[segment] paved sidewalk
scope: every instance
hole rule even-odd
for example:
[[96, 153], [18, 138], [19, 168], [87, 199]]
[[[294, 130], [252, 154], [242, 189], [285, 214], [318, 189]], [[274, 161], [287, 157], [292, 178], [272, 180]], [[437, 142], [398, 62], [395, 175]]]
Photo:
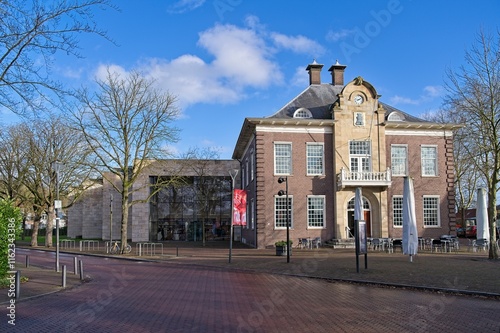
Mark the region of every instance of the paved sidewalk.
[[[489, 261], [487, 252], [468, 252], [466, 246], [456, 253], [432, 253], [423, 250], [412, 261], [400, 252], [390, 253], [375, 251], [370, 251], [367, 256], [368, 269], [365, 269], [365, 256], [359, 256], [359, 274], [356, 269], [356, 258], [354, 249], [339, 249], [323, 248], [310, 250], [293, 248], [289, 264], [285, 256], [276, 256], [274, 249], [259, 250], [250, 248], [235, 242], [231, 254], [231, 263], [229, 263], [229, 242], [207, 242], [204, 247], [201, 243], [183, 242], [163, 242], [163, 253], [156, 251], [154, 255], [143, 255], [139, 257], [135, 246], [131, 254], [114, 257], [133, 260], [151, 260], [163, 262], [167, 264], [184, 264], [222, 267], [228, 269], [249, 270], [269, 273], [302, 276], [354, 283], [366, 283], [396, 287], [460, 293], [500, 299], [500, 285], [498, 281], [500, 272], [500, 261]], [[32, 266], [25, 268], [23, 263], [17, 263], [22, 275], [29, 279], [21, 285], [21, 300], [62, 290], [62, 273], [50, 269]], [[66, 288], [78, 287], [81, 283], [79, 275], [75, 275], [72, 267], [67, 267], [67, 275]], [[101, 248], [95, 250], [81, 252], [77, 249], [65, 249], [60, 252], [106, 256], [105, 250]], [[8, 290], [0, 291], [0, 303], [9, 302]], [[24, 260], [19, 256], [18, 261]]]

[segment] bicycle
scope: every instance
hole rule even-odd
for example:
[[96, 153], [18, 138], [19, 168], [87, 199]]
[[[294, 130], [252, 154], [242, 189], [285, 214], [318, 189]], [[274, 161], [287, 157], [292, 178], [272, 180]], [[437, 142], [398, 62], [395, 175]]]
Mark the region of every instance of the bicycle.
[[[121, 248], [119, 244], [118, 245], [118, 241], [114, 241], [114, 244], [111, 246], [110, 251], [111, 254], [118, 254], [121, 252]], [[128, 243], [125, 247], [123, 252], [127, 254], [131, 252], [132, 248]]]

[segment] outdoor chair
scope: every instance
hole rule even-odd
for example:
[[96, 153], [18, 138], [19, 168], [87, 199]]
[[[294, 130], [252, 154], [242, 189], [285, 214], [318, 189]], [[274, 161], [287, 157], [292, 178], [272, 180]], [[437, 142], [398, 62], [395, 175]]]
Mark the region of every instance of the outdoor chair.
[[301, 240], [302, 244], [302, 248], [310, 248], [310, 243], [309, 239], [305, 238], [302, 238]]
[[298, 242], [297, 248], [301, 249], [302, 247], [303, 249], [304, 244], [302, 243], [302, 239], [300, 238], [299, 237]]
[[382, 239], [376, 238], [375, 237], [372, 241], [372, 246], [373, 250], [381, 250], [383, 248], [383, 244], [381, 240]]
[[483, 251], [487, 251], [489, 248], [487, 239], [478, 239], [474, 241], [473, 242], [473, 252], [477, 252], [478, 250]]
[[431, 242], [431, 252], [437, 251], [439, 249], [441, 252], [443, 249], [443, 242], [442, 244], [441, 239], [432, 239]]
[[321, 238], [319, 237], [317, 237], [313, 239], [312, 244], [313, 247], [318, 248], [321, 246]]
[[402, 244], [402, 240], [400, 239], [394, 239], [393, 241], [392, 239], [391, 246], [391, 252], [394, 251], [395, 248], [399, 248], [401, 251], [402, 253], [403, 251]]

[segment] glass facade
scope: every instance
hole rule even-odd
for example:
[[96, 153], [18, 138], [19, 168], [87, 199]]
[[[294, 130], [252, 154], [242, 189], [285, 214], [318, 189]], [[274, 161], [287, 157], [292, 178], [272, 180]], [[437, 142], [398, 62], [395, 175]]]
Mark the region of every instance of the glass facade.
[[[190, 241], [201, 241], [204, 233], [206, 240], [210, 240], [229, 237], [231, 218], [231, 185], [232, 181], [230, 177], [198, 176], [184, 177], [174, 185], [163, 188], [153, 196], [150, 202], [150, 241], [167, 240]], [[156, 183], [156, 179], [152, 179], [151, 183]]]

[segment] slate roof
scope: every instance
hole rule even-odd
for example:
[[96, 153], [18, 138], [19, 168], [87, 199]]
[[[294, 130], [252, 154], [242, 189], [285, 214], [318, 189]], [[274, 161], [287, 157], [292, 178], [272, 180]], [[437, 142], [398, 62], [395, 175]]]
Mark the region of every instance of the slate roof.
[[317, 85], [310, 85], [305, 90], [270, 117], [268, 118], [292, 118], [294, 113], [297, 109], [302, 107], [306, 108], [311, 112], [314, 119], [331, 119], [331, 107], [338, 99], [337, 95], [341, 92], [344, 86], [325, 84], [319, 84]]
[[[298, 124], [318, 125], [318, 121], [324, 120], [328, 122], [333, 121], [331, 112], [333, 104], [338, 100], [338, 96], [344, 87], [343, 85], [334, 85], [325, 83], [321, 84], [311, 84], [302, 92], [280, 109], [272, 115], [264, 118], [246, 118], [241, 130], [232, 158], [239, 159], [243, 153], [247, 143], [255, 129], [256, 124], [261, 123], [267, 123], [278, 124], [276, 121], [287, 125]], [[385, 125], [392, 128], [447, 129], [454, 129], [463, 126], [455, 124], [440, 124], [428, 121], [422, 119], [411, 115], [387, 104], [379, 101], [382, 107], [387, 111], [385, 115]], [[296, 122], [287, 121], [287, 119], [292, 119], [295, 111], [300, 108], [306, 108], [312, 113], [312, 118], [301, 119], [297, 117]], [[399, 113], [401, 119], [397, 120], [388, 120], [388, 116], [395, 112]]]

